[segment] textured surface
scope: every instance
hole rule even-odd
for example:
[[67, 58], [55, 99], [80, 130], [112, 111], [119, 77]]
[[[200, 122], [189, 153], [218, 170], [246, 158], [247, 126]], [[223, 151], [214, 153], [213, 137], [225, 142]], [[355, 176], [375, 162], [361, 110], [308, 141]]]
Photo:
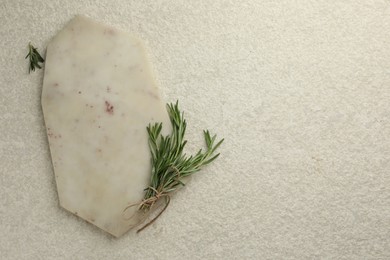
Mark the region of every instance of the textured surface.
[[129, 34], [96, 22], [83, 16], [76, 16], [50, 42], [47, 49], [42, 96], [42, 106], [56, 181], [60, 206], [118, 237], [139, 222], [136, 216], [137, 207], [126, 208], [140, 202], [144, 195], [144, 190], [149, 184], [151, 169], [147, 133], [144, 127], [152, 122], [162, 122], [169, 125], [169, 118], [156, 86], [141, 42]]
[[[1, 65], [0, 90], [0, 156], [1, 160], [0, 251], [4, 259], [252, 259], [256, 257], [266, 259], [386, 259], [390, 258], [390, 44], [390, 2], [385, 0], [299, 1], [221, 1], [129, 1], [32, 1], [4, 0], [0, 2], [0, 48]], [[225, 138], [221, 158], [197, 176], [174, 197], [169, 208], [154, 225], [138, 235], [131, 232], [117, 240], [59, 207], [40, 105], [43, 71], [28, 75], [25, 57], [29, 40], [41, 49], [78, 12], [139, 36], [144, 41], [163, 97], [168, 101], [179, 99], [188, 119], [190, 148], [196, 148], [202, 140], [201, 130], [206, 126]]]

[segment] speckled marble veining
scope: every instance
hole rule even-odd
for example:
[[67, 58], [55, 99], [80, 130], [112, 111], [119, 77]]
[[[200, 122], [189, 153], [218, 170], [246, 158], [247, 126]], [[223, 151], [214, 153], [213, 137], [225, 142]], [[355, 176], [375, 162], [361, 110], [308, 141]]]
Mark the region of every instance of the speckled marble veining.
[[[143, 196], [143, 189], [147, 187], [150, 174], [150, 159], [147, 138], [146, 126], [151, 122], [157, 121], [168, 122], [166, 111], [150, 72], [145, 53], [141, 42], [128, 34], [97, 23], [85, 17], [77, 16], [67, 24], [65, 28], [54, 37], [47, 47], [46, 63], [42, 95], [42, 105], [56, 181], [60, 205], [71, 212], [115, 236], [120, 236], [131, 228], [137, 218], [126, 220], [123, 211], [126, 206], [141, 201]], [[137, 208], [127, 210], [126, 215], [131, 215]]]

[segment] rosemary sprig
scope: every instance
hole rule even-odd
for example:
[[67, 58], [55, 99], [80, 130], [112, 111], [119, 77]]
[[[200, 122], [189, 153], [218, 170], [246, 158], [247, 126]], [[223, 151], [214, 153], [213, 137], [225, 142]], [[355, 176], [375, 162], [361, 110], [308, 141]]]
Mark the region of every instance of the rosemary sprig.
[[29, 69], [29, 74], [31, 71], [35, 71], [35, 68], [37, 68], [41, 69], [41, 65], [38, 63], [43, 63], [44, 61], [44, 60], [35, 47], [30, 43], [29, 44], [29, 52], [25, 58], [26, 60], [29, 56], [29, 64], [30, 62]]
[[187, 156], [183, 151], [187, 142], [184, 138], [186, 127], [186, 121], [184, 118], [184, 113], [180, 113], [178, 102], [175, 104], [168, 104], [167, 109], [172, 127], [172, 131], [170, 135], [164, 137], [161, 133], [162, 127], [162, 123], [149, 124], [147, 130], [149, 137], [149, 145], [151, 154], [152, 168], [152, 172], [150, 182], [150, 186], [145, 189], [146, 192], [143, 201], [140, 205], [140, 210], [149, 211], [160, 198], [165, 198], [165, 207], [155, 218], [142, 228], [138, 232], [144, 229], [160, 216], [169, 204], [170, 198], [170, 194], [180, 187], [185, 185], [182, 180], [186, 177], [198, 172], [201, 168], [215, 160], [220, 154], [213, 154], [225, 139], [222, 139], [216, 143], [216, 135], [211, 136], [208, 130], [203, 131], [206, 144], [206, 149], [204, 152], [201, 148], [195, 155]]

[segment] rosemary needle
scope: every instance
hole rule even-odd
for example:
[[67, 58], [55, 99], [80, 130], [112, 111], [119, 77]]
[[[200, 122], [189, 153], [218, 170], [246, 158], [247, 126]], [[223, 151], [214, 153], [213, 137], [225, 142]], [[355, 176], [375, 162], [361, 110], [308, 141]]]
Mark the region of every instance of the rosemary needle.
[[181, 186], [184, 186], [182, 179], [197, 172], [204, 166], [215, 160], [220, 154], [214, 154], [216, 150], [222, 143], [224, 139], [216, 142], [216, 135], [211, 136], [208, 130], [203, 131], [206, 144], [205, 152], [201, 148], [195, 155], [187, 156], [183, 151], [187, 142], [184, 138], [186, 127], [186, 121], [184, 118], [184, 113], [180, 113], [177, 100], [176, 104], [168, 104], [167, 109], [172, 127], [172, 131], [170, 135], [164, 137], [161, 133], [162, 127], [162, 123], [149, 124], [147, 130], [149, 137], [149, 146], [151, 154], [152, 168], [152, 172], [149, 186], [145, 190], [144, 200], [140, 205], [140, 210], [149, 211], [160, 198], [165, 198], [165, 206], [161, 212], [151, 221], [138, 231], [139, 232], [151, 224], [154, 220], [158, 218], [168, 205], [170, 200], [170, 194]]
[[41, 69], [41, 65], [38, 63], [43, 63], [44, 61], [44, 60], [35, 47], [30, 43], [29, 44], [29, 52], [25, 58], [26, 60], [29, 56], [29, 73], [31, 73], [31, 71], [35, 71], [35, 68], [37, 68]]

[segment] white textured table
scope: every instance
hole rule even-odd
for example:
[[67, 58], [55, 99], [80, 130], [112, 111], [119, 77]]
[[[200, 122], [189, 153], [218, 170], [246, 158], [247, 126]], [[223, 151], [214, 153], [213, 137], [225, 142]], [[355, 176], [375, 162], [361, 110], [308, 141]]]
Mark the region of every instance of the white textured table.
[[[390, 259], [390, 2], [385, 0], [349, 1], [223, 1], [156, 1], [152, 4], [145, 1], [35, 1], [3, 0], [0, 4], [0, 54], [2, 65], [0, 69], [0, 163], [0, 250], [2, 259], [296, 259]], [[192, 178], [191, 182], [174, 197], [169, 208], [156, 223], [138, 235], [132, 231], [117, 240], [59, 207], [40, 103], [43, 70], [27, 75], [27, 63], [25, 57], [29, 40], [42, 50], [53, 36], [76, 14], [82, 14], [143, 38], [163, 98], [169, 103], [178, 99], [188, 118], [190, 149], [195, 149], [202, 140], [201, 132], [205, 126], [227, 140], [221, 148], [221, 158], [205, 170]]]

